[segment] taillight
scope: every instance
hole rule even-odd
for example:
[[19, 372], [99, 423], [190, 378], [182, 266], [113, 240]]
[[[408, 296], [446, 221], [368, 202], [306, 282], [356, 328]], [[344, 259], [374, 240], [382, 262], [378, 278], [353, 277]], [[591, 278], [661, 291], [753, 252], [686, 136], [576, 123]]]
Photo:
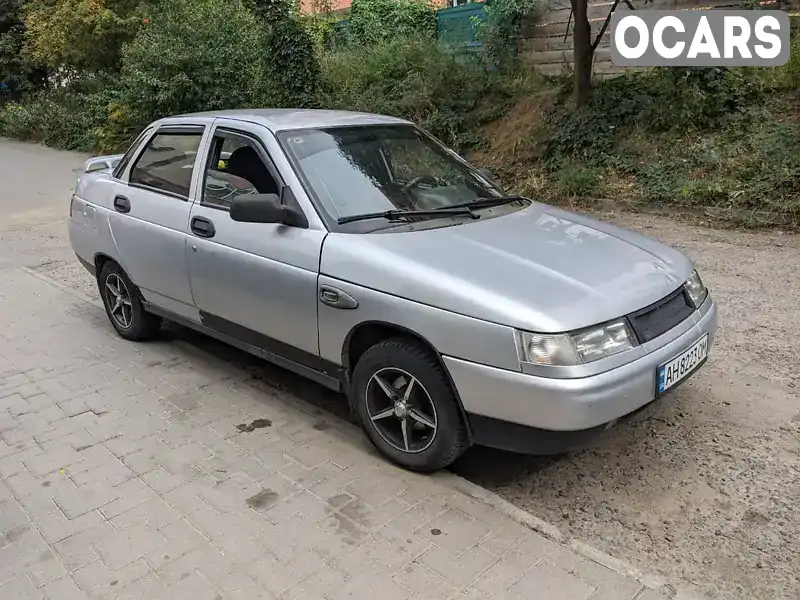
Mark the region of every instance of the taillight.
[[73, 206], [75, 201], [75, 197], [76, 196], [72, 195], [70, 201], [69, 209], [69, 213], [70, 219], [73, 215]]

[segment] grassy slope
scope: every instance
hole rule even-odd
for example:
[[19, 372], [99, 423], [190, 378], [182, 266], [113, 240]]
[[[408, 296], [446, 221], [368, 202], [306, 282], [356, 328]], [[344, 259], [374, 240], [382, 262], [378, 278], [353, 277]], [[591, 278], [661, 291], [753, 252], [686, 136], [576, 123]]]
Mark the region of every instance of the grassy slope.
[[724, 119], [709, 128], [653, 132], [640, 125], [619, 128], [619, 132], [609, 131], [611, 150], [598, 155], [571, 157], [554, 162], [546, 150], [556, 122], [565, 114], [566, 107], [559, 104], [559, 92], [554, 87], [525, 98], [502, 118], [483, 128], [484, 148], [471, 154], [470, 159], [494, 170], [509, 189], [555, 203], [573, 203], [598, 198], [619, 199], [635, 203], [676, 207], [685, 210], [705, 213], [713, 218], [749, 225], [776, 224], [793, 227], [800, 227], [800, 93], [767, 91], [744, 112], [728, 122]]

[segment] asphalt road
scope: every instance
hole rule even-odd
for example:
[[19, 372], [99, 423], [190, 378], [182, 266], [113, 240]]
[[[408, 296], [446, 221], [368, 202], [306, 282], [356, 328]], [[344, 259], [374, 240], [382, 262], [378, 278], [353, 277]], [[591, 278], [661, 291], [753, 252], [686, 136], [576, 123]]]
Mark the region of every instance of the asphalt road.
[[33, 145], [4, 140], [0, 140], [0, 181], [2, 185], [0, 196], [0, 222], [11, 216], [30, 211], [51, 208], [64, 210], [68, 203], [75, 179], [75, 169], [79, 169], [85, 159], [83, 155], [58, 151]]
[[[800, 237], [777, 232], [755, 233], [716, 230], [666, 218], [607, 214], [600, 216], [676, 245], [694, 259], [720, 306], [720, 336], [703, 371], [653, 407], [607, 433], [593, 449], [556, 458], [527, 457], [477, 448], [470, 450], [453, 469], [564, 530], [623, 559], [697, 584], [712, 599], [783, 600], [800, 598], [800, 345], [796, 333], [800, 317]], [[96, 294], [94, 282], [75, 260], [67, 242], [65, 218], [76, 169], [86, 157], [0, 140], [0, 173], [4, 187], [0, 199], [0, 267], [23, 264], [34, 268], [84, 293]], [[195, 334], [177, 328], [170, 333], [217, 352], [221, 359], [245, 363], [253, 377], [302, 397], [346, 418], [343, 399], [299, 378]]]

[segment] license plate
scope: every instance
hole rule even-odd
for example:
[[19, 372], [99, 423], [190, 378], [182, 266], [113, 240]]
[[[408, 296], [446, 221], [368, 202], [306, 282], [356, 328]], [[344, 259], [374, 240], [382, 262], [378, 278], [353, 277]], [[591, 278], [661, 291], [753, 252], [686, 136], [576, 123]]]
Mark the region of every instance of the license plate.
[[704, 361], [707, 356], [708, 350], [708, 333], [689, 348], [668, 362], [658, 367], [657, 372], [657, 390], [659, 394], [664, 392], [684, 379], [689, 375]]

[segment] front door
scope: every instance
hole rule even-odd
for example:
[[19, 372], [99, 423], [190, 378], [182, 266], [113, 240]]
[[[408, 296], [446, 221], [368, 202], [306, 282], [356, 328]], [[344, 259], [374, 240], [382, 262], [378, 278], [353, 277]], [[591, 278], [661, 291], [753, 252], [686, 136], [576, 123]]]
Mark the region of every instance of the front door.
[[187, 257], [192, 291], [203, 324], [211, 328], [307, 367], [320, 369], [317, 323], [317, 286], [319, 259], [325, 232], [276, 224], [241, 223], [231, 220], [229, 210], [232, 199], [238, 194], [279, 193], [284, 184], [271, 159], [265, 139], [273, 134], [260, 126], [237, 122], [230, 127], [217, 126], [212, 135], [199, 193], [191, 212]]
[[204, 126], [170, 126], [159, 129], [150, 139], [143, 150], [131, 165], [127, 179], [114, 185], [110, 226], [123, 267], [148, 301], [180, 315], [196, 319], [186, 262], [186, 232], [189, 220], [195, 168], [204, 130]]

